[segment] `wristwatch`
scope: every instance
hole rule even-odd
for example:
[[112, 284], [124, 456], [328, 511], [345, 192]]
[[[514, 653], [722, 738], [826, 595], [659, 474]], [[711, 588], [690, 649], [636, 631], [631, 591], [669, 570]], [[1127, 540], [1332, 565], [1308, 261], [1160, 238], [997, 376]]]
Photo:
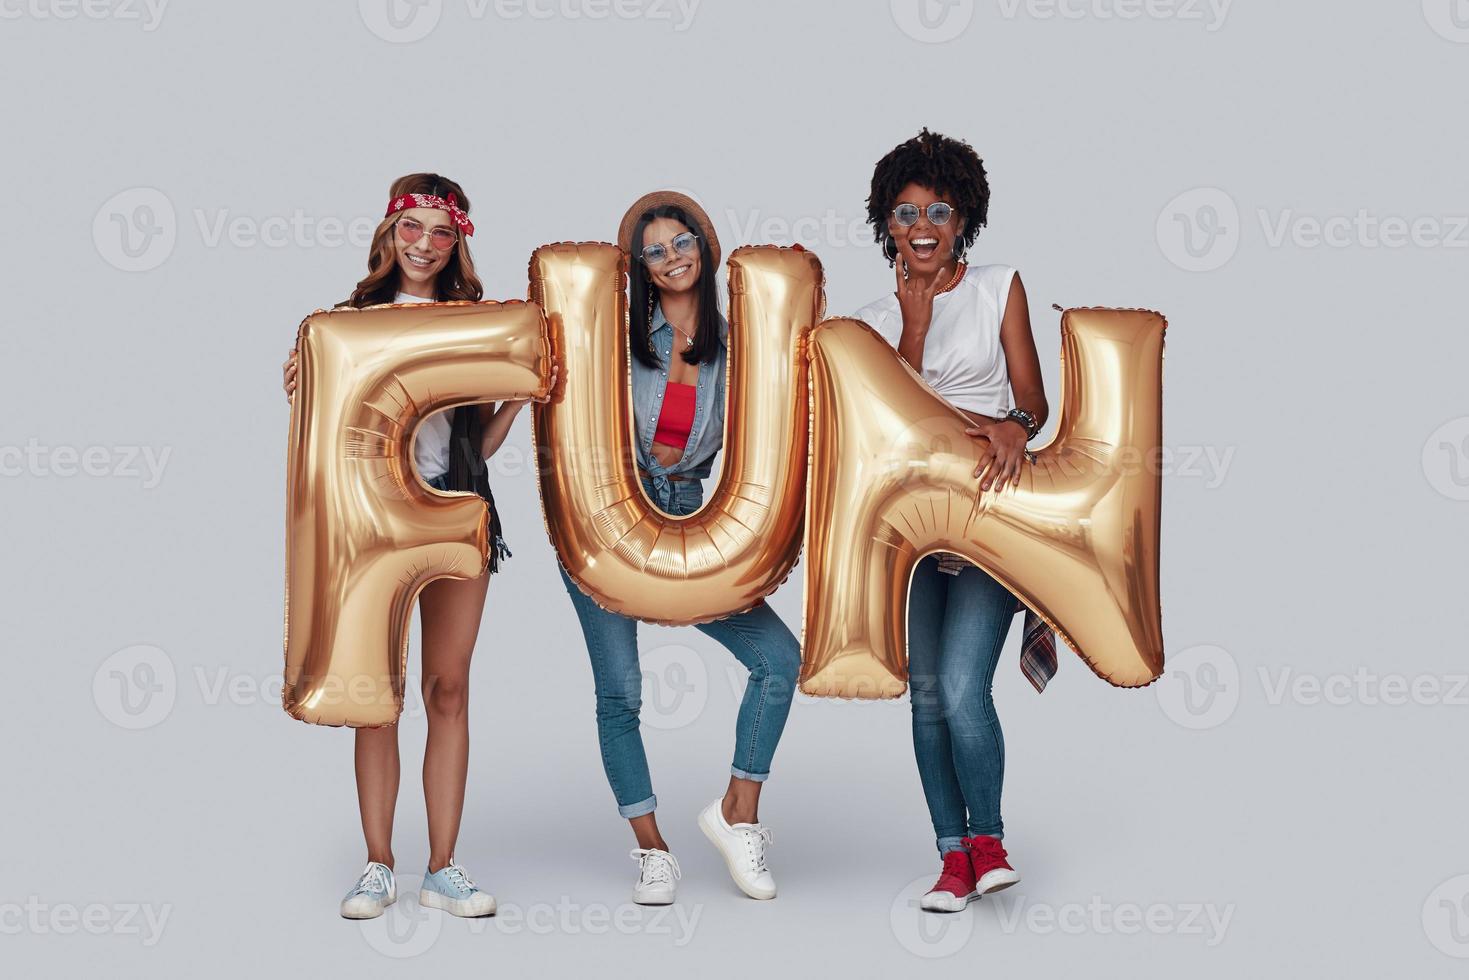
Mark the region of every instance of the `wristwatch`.
[[1019, 423], [1025, 429], [1028, 441], [1035, 438], [1040, 428], [1039, 423], [1034, 414], [1020, 408], [1013, 408], [1004, 416], [1004, 420], [1013, 420]]

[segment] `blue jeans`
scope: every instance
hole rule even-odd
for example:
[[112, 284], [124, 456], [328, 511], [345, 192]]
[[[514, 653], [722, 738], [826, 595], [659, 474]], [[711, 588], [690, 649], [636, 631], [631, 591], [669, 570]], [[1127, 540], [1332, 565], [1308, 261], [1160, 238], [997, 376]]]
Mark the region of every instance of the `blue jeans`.
[[982, 835], [1003, 838], [1000, 804], [1004, 767], [1004, 738], [992, 699], [992, 684], [996, 666], [1016, 609], [1015, 597], [986, 572], [972, 566], [953, 576], [939, 570], [937, 555], [921, 559], [912, 578], [908, 614], [910, 683], [915, 754], [940, 853], [962, 849], [962, 837]]
[[[561, 574], [581, 623], [594, 675], [597, 726], [604, 769], [622, 817], [629, 819], [655, 811], [656, 802], [639, 725], [642, 681], [636, 633], [637, 620], [603, 609], [581, 591], [562, 569]], [[799, 641], [766, 603], [749, 611], [695, 627], [723, 644], [751, 673], [736, 720], [734, 760], [730, 772], [738, 778], [764, 782], [789, 713], [800, 666]], [[676, 516], [692, 513], [702, 502], [702, 485], [698, 480], [668, 481], [656, 491], [650, 481], [643, 481], [646, 492], [663, 510]]]

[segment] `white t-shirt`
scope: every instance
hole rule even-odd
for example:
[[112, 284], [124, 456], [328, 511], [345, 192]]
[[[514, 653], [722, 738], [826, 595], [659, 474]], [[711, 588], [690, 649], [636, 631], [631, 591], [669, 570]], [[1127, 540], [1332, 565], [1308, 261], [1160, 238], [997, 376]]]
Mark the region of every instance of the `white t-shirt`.
[[[427, 483], [447, 473], [449, 466], [449, 451], [452, 427], [452, 409], [434, 413], [422, 421], [417, 430], [413, 450], [414, 462], [421, 478]], [[433, 302], [428, 299], [400, 292], [395, 297], [394, 303]]]
[[[922, 355], [922, 378], [941, 396], [961, 410], [1001, 418], [1011, 407], [1011, 389], [1000, 332], [1011, 283], [1017, 270], [1005, 265], [968, 266], [963, 279], [951, 290], [934, 297], [933, 312]], [[853, 316], [869, 324], [896, 349], [902, 335], [902, 315], [896, 294], [891, 292], [858, 310]]]

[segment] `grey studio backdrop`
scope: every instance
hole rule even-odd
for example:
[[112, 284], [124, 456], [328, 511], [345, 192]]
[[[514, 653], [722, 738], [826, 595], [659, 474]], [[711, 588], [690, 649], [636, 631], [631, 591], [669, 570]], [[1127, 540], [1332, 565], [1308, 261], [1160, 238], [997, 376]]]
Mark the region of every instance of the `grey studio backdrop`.
[[[499, 976], [905, 976], [961, 970], [992, 976], [1457, 976], [1469, 955], [1463, 563], [1469, 507], [1469, 402], [1464, 383], [1469, 4], [1459, 0], [1364, 3], [1167, 0], [827, 0], [448, 0], [225, 4], [188, 0], [3, 0], [5, 389], [0, 435], [4, 516], [0, 968], [7, 976], [391, 976], [467, 970]], [[995, 196], [975, 258], [1014, 264], [1025, 278], [1052, 405], [1059, 403], [1058, 318], [1050, 304], [1148, 306], [1168, 315], [1162, 559], [1168, 675], [1145, 691], [1112, 690], [1066, 650], [1051, 690], [1037, 697], [1017, 669], [1014, 631], [996, 680], [1007, 745], [1006, 844], [1025, 881], [952, 917], [923, 916], [915, 900], [938, 870], [910, 744], [908, 703], [798, 702], [763, 799], [781, 897], [767, 904], [741, 898], [692, 820], [725, 783], [742, 671], [695, 630], [644, 627], [645, 730], [664, 828], [685, 869], [678, 907], [660, 912], [630, 906], [632, 841], [601, 774], [583, 641], [541, 525], [526, 413], [491, 469], [514, 557], [492, 585], [472, 674], [472, 763], [459, 857], [502, 902], [496, 919], [456, 921], [405, 902], [366, 925], [339, 920], [336, 903], [363, 863], [348, 732], [294, 723], [280, 709], [285, 433], [279, 367], [303, 314], [343, 298], [365, 267], [365, 240], [396, 174], [434, 168], [465, 182], [474, 206], [476, 259], [490, 298], [523, 298], [531, 249], [552, 240], [609, 240], [627, 203], [656, 186], [692, 192], [712, 213], [724, 244], [802, 242], [825, 263], [829, 312], [850, 312], [892, 285], [861, 219], [876, 159], [923, 124], [971, 140], [988, 161]], [[425, 719], [414, 697], [403, 725], [404, 774], [395, 843], [402, 892], [412, 896], [428, 853], [419, 776]], [[801, 570], [770, 601], [798, 628]]]

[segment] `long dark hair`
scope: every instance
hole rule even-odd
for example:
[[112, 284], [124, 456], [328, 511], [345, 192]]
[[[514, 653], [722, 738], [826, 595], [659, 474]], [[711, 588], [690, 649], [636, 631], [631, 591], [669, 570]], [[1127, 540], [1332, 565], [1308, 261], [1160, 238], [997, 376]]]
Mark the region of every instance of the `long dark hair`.
[[658, 369], [664, 366], [650, 341], [652, 311], [659, 299], [659, 291], [652, 281], [641, 254], [647, 225], [660, 217], [680, 222], [697, 236], [701, 271], [695, 287], [698, 306], [698, 318], [692, 347], [680, 353], [689, 365], [715, 360], [721, 343], [721, 323], [718, 308], [715, 265], [705, 230], [682, 209], [674, 205], [660, 205], [650, 209], [640, 216], [630, 236], [631, 259], [634, 268], [629, 278], [629, 338], [632, 355], [645, 366]]

